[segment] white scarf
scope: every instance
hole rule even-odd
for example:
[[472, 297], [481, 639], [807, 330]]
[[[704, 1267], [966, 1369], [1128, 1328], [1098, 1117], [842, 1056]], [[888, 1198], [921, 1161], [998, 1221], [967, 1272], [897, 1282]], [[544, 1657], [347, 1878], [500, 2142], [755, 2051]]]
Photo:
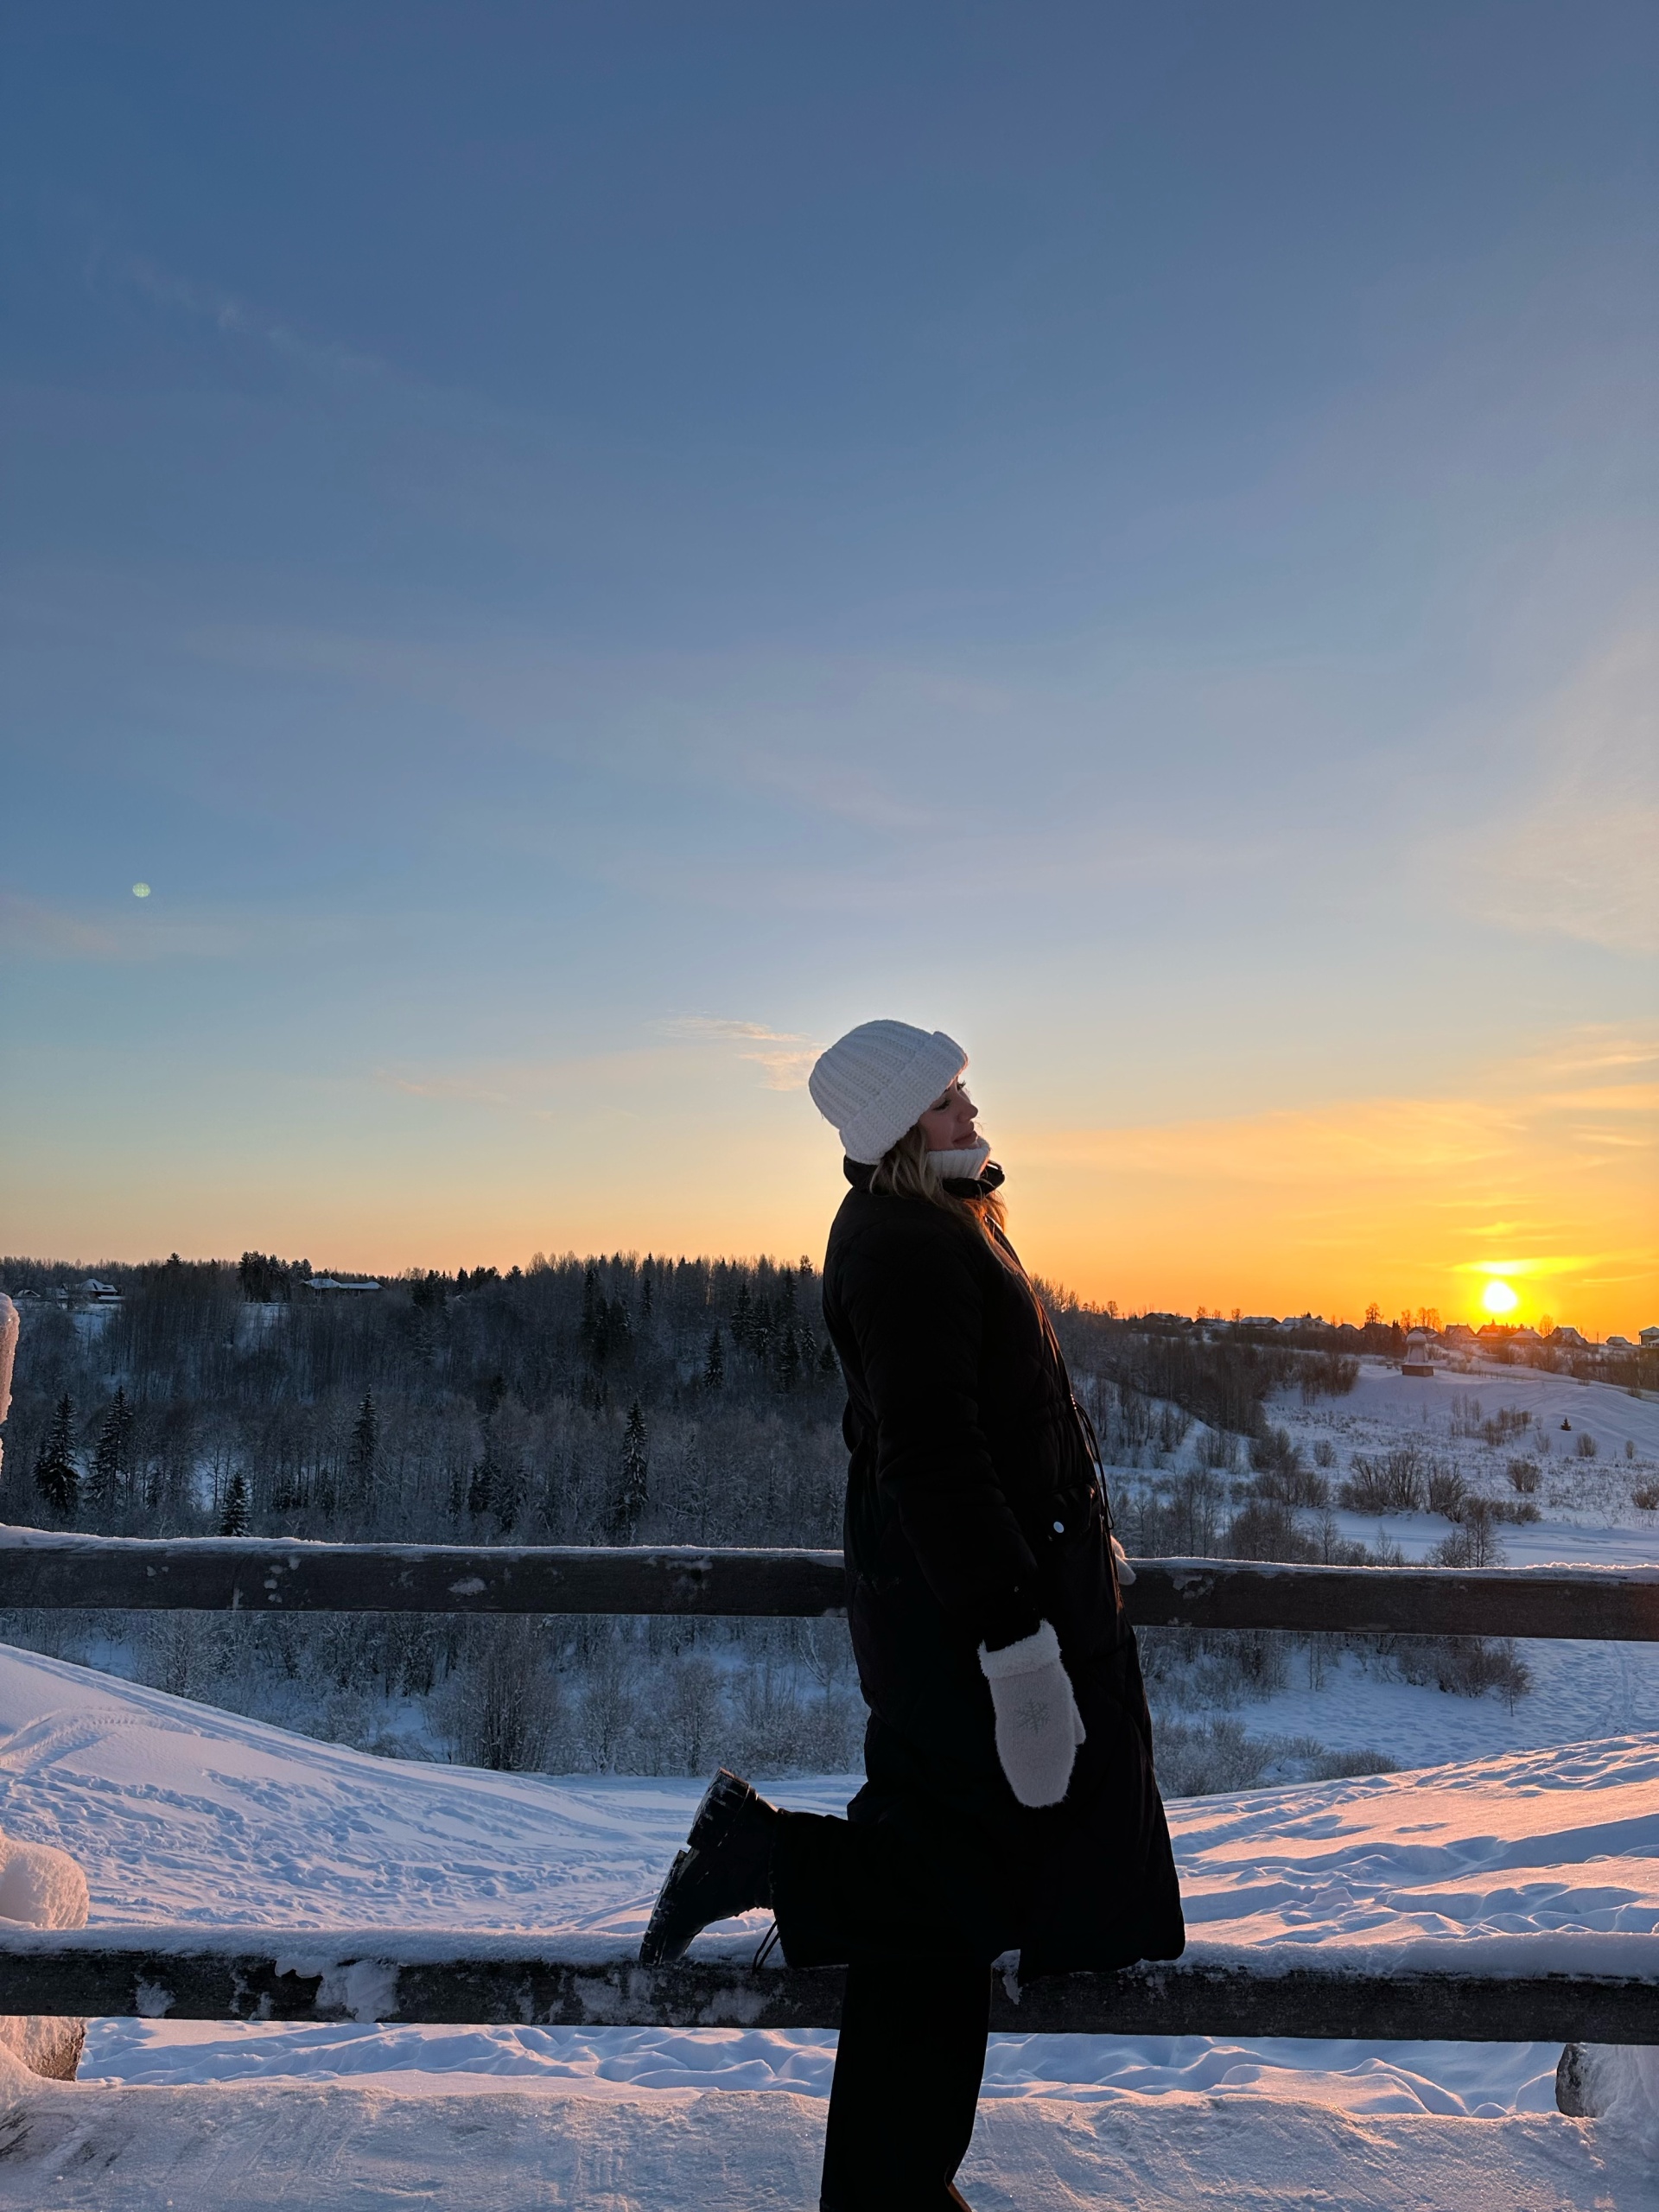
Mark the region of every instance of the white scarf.
[[930, 1151], [928, 1157], [942, 1180], [978, 1180], [989, 1158], [991, 1147], [988, 1142], [982, 1141], [969, 1147], [957, 1149]]

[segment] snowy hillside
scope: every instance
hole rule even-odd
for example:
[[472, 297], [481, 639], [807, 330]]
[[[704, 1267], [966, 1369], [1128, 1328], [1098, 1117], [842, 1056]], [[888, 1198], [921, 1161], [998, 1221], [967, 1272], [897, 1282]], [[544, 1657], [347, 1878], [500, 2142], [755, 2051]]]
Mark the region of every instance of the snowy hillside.
[[[399, 1926], [607, 1935], [631, 1948], [698, 1794], [695, 1783], [600, 1778], [561, 1782], [373, 1759], [29, 1655], [0, 1651], [0, 1827], [68, 1849], [86, 1869], [95, 1923], [155, 1921], [294, 1928]], [[1290, 1944], [1300, 1953], [1402, 1944], [1446, 1947], [1485, 1968], [1590, 1960], [1641, 1971], [1659, 1926], [1659, 1735], [1428, 1770], [1175, 1803], [1171, 1813], [1194, 1949]], [[825, 2036], [212, 2026], [109, 2021], [93, 2028], [83, 2075], [153, 2082], [438, 2069], [586, 2083], [602, 2092], [708, 2084], [826, 2093], [830, 2052]], [[1024, 2096], [1055, 2082], [1090, 2099], [1238, 2083], [1319, 2096], [1352, 2109], [1474, 2112], [1550, 2109], [1556, 2049], [1228, 2050], [1049, 2037], [998, 2039], [987, 2094]], [[845, 1777], [778, 1786], [786, 1803], [839, 1810], [854, 1783]]]
[[[1269, 1412], [1312, 1456], [1322, 1440], [1334, 1446], [1337, 1467], [1348, 1465], [1355, 1451], [1386, 1447], [1412, 1434], [1455, 1459], [1477, 1487], [1502, 1494], [1506, 1460], [1519, 1452], [1537, 1459], [1543, 1475], [1540, 1502], [1557, 1525], [1627, 1530], [1653, 1556], [1659, 1556], [1659, 1510], [1635, 1506], [1631, 1492], [1650, 1482], [1659, 1464], [1659, 1398], [1522, 1366], [1475, 1368], [1414, 1378], [1381, 1360], [1365, 1359], [1351, 1394], [1306, 1406], [1289, 1394], [1269, 1404]], [[1527, 1416], [1503, 1442], [1491, 1440], [1480, 1431], [1486, 1422], [1499, 1433], [1503, 1414]]]
[[[1414, 1444], [1436, 1465], [1453, 1468], [1471, 1494], [1512, 1507], [1520, 1501], [1508, 1470], [1518, 1459], [1535, 1468], [1536, 1487], [1525, 1494], [1536, 1518], [1501, 1528], [1501, 1549], [1507, 1562], [1659, 1563], [1659, 1397], [1522, 1368], [1410, 1377], [1382, 1360], [1365, 1359], [1350, 1394], [1306, 1404], [1292, 1391], [1268, 1401], [1268, 1421], [1283, 1427], [1303, 1458], [1339, 1490], [1357, 1458]], [[1447, 1534], [1447, 1522], [1438, 1514], [1385, 1515], [1385, 1532], [1409, 1560], [1421, 1559]], [[1351, 1511], [1338, 1503], [1333, 1514], [1340, 1534], [1375, 1541], [1380, 1526], [1376, 1514]], [[1117, 1479], [1130, 1485], [1147, 1479], [1147, 1470], [1129, 1467]]]
[[[1338, 1491], [1358, 1459], [1416, 1446], [1429, 1465], [1452, 1469], [1471, 1496], [1511, 1510], [1522, 1503], [1536, 1517], [1493, 1529], [1493, 1564], [1659, 1565], [1659, 1510], [1636, 1503], [1637, 1495], [1659, 1499], [1659, 1399], [1519, 1367], [1413, 1378], [1379, 1360], [1364, 1360], [1351, 1394], [1306, 1405], [1292, 1392], [1268, 1404], [1268, 1421], [1287, 1431], [1303, 1460]], [[1155, 1714], [1166, 1720], [1201, 1712], [1234, 1713], [1253, 1738], [1322, 1744], [1329, 1751], [1376, 1750], [1404, 1768], [1622, 1734], [1659, 1713], [1659, 1645], [1533, 1641], [1517, 1646], [1531, 1688], [1511, 1700], [1496, 1691], [1471, 1698], [1407, 1681], [1355, 1649], [1294, 1649], [1281, 1679], [1229, 1682], [1219, 1669], [1150, 1684]], [[1421, 1562], [1452, 1534], [1452, 1524], [1438, 1512], [1355, 1512], [1338, 1504], [1296, 1515], [1302, 1530]], [[1181, 1470], [1139, 1466], [1113, 1470], [1111, 1485], [1131, 1534], [1136, 1498], [1169, 1493]], [[1508, 1472], [1516, 1458], [1536, 1467], [1536, 1488], [1521, 1497]]]

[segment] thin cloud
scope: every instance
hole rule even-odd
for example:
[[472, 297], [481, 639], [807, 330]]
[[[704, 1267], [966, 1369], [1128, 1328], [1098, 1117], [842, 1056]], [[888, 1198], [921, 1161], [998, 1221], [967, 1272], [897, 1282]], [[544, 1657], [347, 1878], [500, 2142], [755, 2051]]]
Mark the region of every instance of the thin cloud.
[[1566, 1109], [1649, 1114], [1659, 1112], [1659, 1084], [1625, 1084], [1604, 1085], [1589, 1090], [1549, 1094], [1543, 1103]]
[[1246, 1183], [1283, 1183], [1302, 1188], [1320, 1181], [1342, 1185], [1355, 1179], [1406, 1180], [1501, 1160], [1516, 1152], [1523, 1125], [1518, 1116], [1499, 1114], [1479, 1100], [1378, 1099], [1355, 1100], [1314, 1110], [1281, 1109], [1251, 1116], [1140, 1127], [1054, 1132], [1022, 1138], [1022, 1149], [1038, 1159], [1185, 1179], [1195, 1174]]
[[118, 925], [112, 916], [63, 910], [14, 893], [0, 892], [0, 946], [16, 955], [69, 961], [130, 963], [178, 957], [228, 957], [245, 950], [245, 932], [221, 923], [199, 920], [178, 921], [137, 910]]
[[[372, 1071], [375, 1084], [404, 1095], [433, 1102], [479, 1104], [543, 1117], [553, 1110], [586, 1112], [596, 1101], [635, 1089], [642, 1092], [663, 1077], [672, 1061], [669, 1051], [659, 1046], [591, 1054], [514, 1059], [489, 1059], [421, 1065], [384, 1064]], [[620, 1110], [605, 1104], [598, 1111]]]
[[1600, 1253], [1591, 1255], [1567, 1255], [1468, 1261], [1454, 1263], [1452, 1272], [1459, 1274], [1535, 1278], [1580, 1273], [1592, 1267], [1606, 1265], [1611, 1260], [1641, 1255], [1621, 1253]]
[[804, 1088], [812, 1065], [824, 1047], [799, 1033], [779, 1033], [760, 1023], [714, 1017], [683, 1016], [664, 1024], [667, 1033], [678, 1037], [714, 1039], [737, 1044], [739, 1058], [760, 1066], [765, 1074], [766, 1089], [790, 1090]]
[[376, 1081], [409, 1096], [427, 1099], [458, 1101], [505, 1108], [522, 1102], [514, 1099], [506, 1090], [492, 1088], [468, 1076], [407, 1076], [394, 1070], [376, 1070]]
[[118, 265], [121, 280], [157, 305], [184, 315], [194, 321], [208, 324], [226, 337], [248, 339], [264, 346], [298, 367], [332, 377], [381, 378], [390, 373], [385, 363], [334, 341], [303, 335], [285, 321], [236, 296], [162, 269], [144, 257], [129, 256]]
[[1467, 871], [1471, 901], [1484, 918], [1522, 933], [1555, 933], [1628, 954], [1659, 952], [1659, 634], [1642, 630], [1625, 636], [1588, 666], [1548, 710], [1534, 745], [1533, 795], [1460, 855], [1442, 845], [1442, 865]]
[[241, 906], [168, 913], [160, 896], [142, 902], [128, 898], [115, 904], [78, 909], [57, 906], [14, 892], [0, 891], [0, 947], [15, 957], [107, 963], [158, 963], [171, 960], [260, 960], [326, 952], [405, 938], [410, 918], [399, 913], [369, 914], [312, 906]]
[[1571, 1033], [1568, 1037], [1526, 1057], [1518, 1065], [1552, 1074], [1586, 1074], [1602, 1069], [1643, 1067], [1659, 1064], [1659, 1033], [1642, 1034], [1639, 1026], [1636, 1030], [1608, 1025], [1586, 1025]]

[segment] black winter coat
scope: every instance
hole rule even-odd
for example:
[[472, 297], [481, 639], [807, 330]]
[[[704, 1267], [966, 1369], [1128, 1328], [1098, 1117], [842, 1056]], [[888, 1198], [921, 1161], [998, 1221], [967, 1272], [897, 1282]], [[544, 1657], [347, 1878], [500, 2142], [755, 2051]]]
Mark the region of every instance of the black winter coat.
[[[850, 1454], [845, 1533], [852, 1639], [868, 1707], [867, 1783], [849, 1810], [852, 1820], [891, 1821], [920, 1847], [963, 1939], [990, 1955], [1019, 1947], [1022, 1977], [1179, 1955], [1185, 1936], [1173, 1859], [1153, 1768], [1150, 1725], [1133, 1632], [1125, 1619], [1099, 1491], [1054, 1332], [1012, 1248], [927, 1202], [871, 1192], [868, 1169], [847, 1163], [850, 1190], [832, 1225], [824, 1270], [824, 1313], [849, 1390], [843, 1427]], [[1014, 1796], [996, 1760], [991, 1700], [977, 1651], [1032, 1632], [1045, 1618], [1054, 1625], [1086, 1732], [1065, 1800], [1055, 1808], [1026, 1808]]]

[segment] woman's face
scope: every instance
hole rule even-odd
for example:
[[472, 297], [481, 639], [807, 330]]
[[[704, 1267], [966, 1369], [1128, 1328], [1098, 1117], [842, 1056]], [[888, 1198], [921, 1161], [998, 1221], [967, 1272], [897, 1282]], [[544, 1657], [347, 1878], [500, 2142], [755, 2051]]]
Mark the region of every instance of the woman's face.
[[931, 1152], [964, 1149], [976, 1142], [976, 1108], [958, 1077], [918, 1119]]

